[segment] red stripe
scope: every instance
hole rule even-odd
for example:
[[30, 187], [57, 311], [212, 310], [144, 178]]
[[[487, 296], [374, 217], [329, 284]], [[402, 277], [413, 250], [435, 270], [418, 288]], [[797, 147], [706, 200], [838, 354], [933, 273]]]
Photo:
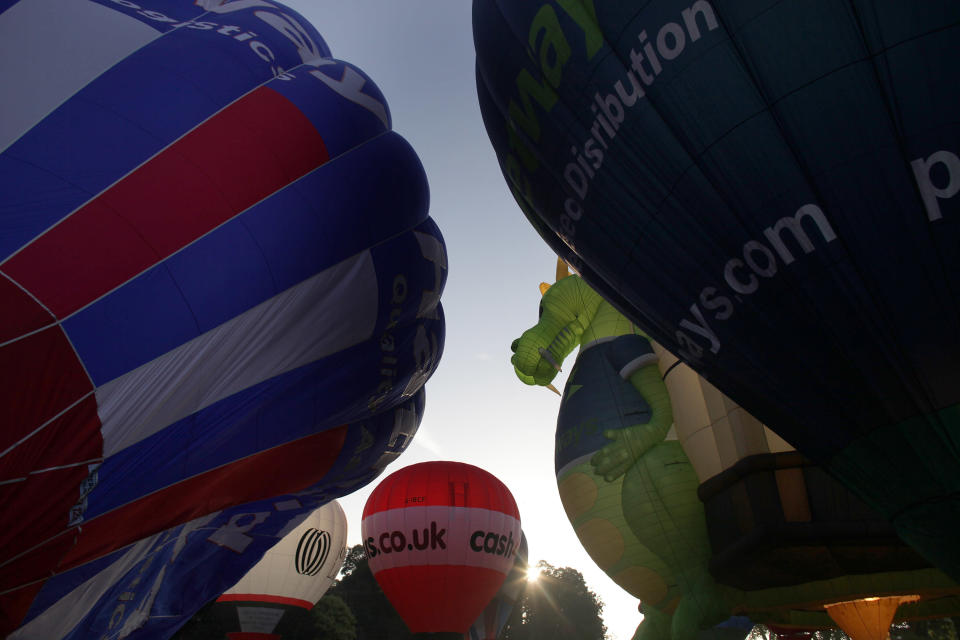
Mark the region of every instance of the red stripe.
[[5, 277], [0, 276], [0, 308], [3, 312], [0, 316], [0, 343], [13, 339], [51, 324], [54, 320], [53, 316], [21, 289]]
[[[375, 580], [412, 633], [431, 633], [448, 632], [466, 634], [487, 604], [495, 595], [504, 581], [504, 574], [487, 568], [449, 565], [422, 565], [381, 570], [376, 575]], [[451, 588], [451, 585], [470, 585], [469, 589]]]
[[305, 115], [284, 96], [264, 86], [227, 107], [137, 169], [8, 260], [3, 269], [59, 317], [71, 314], [264, 198], [330, 159], [322, 139]]
[[216, 599], [217, 602], [235, 602], [268, 603], [299, 607], [309, 610], [313, 608], [314, 604], [309, 601], [294, 598], [265, 594], [225, 594]]
[[12, 593], [0, 595], [0, 638], [5, 638], [17, 628], [27, 614], [30, 606], [42, 587], [43, 583], [38, 583], [29, 587]]
[[433, 461], [411, 465], [398, 470], [381, 482], [368, 498], [362, 513], [364, 519], [373, 514], [387, 510], [429, 506], [461, 506], [499, 511], [520, 520], [519, 512], [512, 494], [500, 480], [485, 470], [466, 463], [447, 461]]
[[[88, 464], [72, 464], [96, 459], [102, 454], [102, 439], [100, 435], [95, 398], [91, 395], [2, 459], [4, 479], [14, 478], [23, 480], [0, 485], [0, 504], [5, 515], [4, 526], [0, 528], [0, 561], [6, 560], [67, 528], [70, 509], [79, 500], [81, 484], [88, 475]], [[54, 554], [43, 558], [34, 558], [33, 562], [42, 566], [43, 570], [53, 570], [60, 558]], [[0, 575], [11, 576], [12, 572], [2, 569]], [[43, 469], [51, 469], [40, 473], [30, 473]]]
[[0, 569], [0, 591], [46, 578], [83, 564], [145, 537], [207, 514], [236, 505], [302, 490], [321, 481], [338, 457], [346, 437], [347, 427], [341, 426], [260, 453], [217, 469], [198, 475], [83, 523], [80, 527], [65, 529], [55, 538]]
[[85, 522], [81, 525], [78, 543], [63, 560], [60, 570], [66, 570], [94, 559], [137, 540], [204, 515], [236, 505], [303, 490], [323, 479], [338, 457], [346, 437], [347, 426], [340, 426], [271, 449], [190, 478]]
[[[0, 416], [4, 424], [0, 432], [0, 453], [16, 443], [85, 395], [93, 391], [93, 387], [66, 336], [58, 325], [0, 347]], [[0, 480], [17, 476], [8, 471], [17, 453], [12, 452], [0, 458]], [[100, 425], [98, 421], [92, 430], [97, 431]], [[88, 430], [85, 435], [93, 435]]]

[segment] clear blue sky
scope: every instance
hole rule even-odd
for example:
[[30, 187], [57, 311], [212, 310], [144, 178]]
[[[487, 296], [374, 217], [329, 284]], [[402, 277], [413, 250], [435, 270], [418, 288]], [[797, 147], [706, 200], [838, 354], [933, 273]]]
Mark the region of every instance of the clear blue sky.
[[[312, 22], [328, 42], [334, 56], [356, 64], [372, 77], [387, 97], [395, 129], [413, 145], [424, 164], [431, 189], [431, 214], [444, 234], [448, 250], [449, 277], [442, 300], [446, 315], [446, 347], [439, 369], [426, 386], [426, 416], [412, 445], [386, 473], [416, 462], [439, 459], [463, 461], [485, 468], [506, 483], [517, 500], [533, 563], [542, 559], [556, 566], [570, 566], [582, 572], [588, 584], [606, 603], [604, 617], [612, 638], [628, 640], [641, 620], [636, 600], [613, 583], [586, 555], [566, 518], [557, 492], [553, 460], [555, 423], [560, 398], [543, 388], [527, 387], [516, 378], [509, 362], [511, 342], [537, 321], [538, 283], [553, 280], [556, 258], [528, 224], [509, 193], [482, 124], [476, 94], [470, 0], [286, 0], [288, 4]], [[361, 512], [372, 486], [340, 500], [348, 516], [350, 545], [359, 543]], [[562, 389], [563, 376], [555, 384]]]

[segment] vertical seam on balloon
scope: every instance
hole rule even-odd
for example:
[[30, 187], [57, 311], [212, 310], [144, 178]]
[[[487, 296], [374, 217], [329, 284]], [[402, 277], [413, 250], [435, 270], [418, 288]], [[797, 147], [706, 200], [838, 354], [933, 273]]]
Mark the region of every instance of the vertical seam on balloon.
[[[855, 2], [850, 2], [850, 8], [855, 20], [864, 50], [868, 53], [868, 57], [878, 92], [885, 97], [883, 103], [891, 123], [898, 150], [904, 159], [909, 157], [906, 143], [903, 134], [902, 118], [897, 108], [897, 97], [893, 92], [894, 86], [890, 72], [889, 64], [884, 64], [885, 74], [881, 73], [880, 62], [889, 62], [881, 55], [906, 42], [920, 37], [911, 38], [887, 46], [885, 42], [881, 42], [881, 48], [877, 55], [869, 55], [867, 36], [860, 13]], [[893, 359], [900, 366], [892, 368], [905, 388], [910, 388], [914, 383], [921, 386], [928, 406], [934, 406], [932, 390], [928, 384], [924, 384], [926, 378], [916, 373], [908, 378], [902, 374], [902, 368], [910, 366], [911, 359], [898, 346], [899, 342], [883, 340], [884, 348], [899, 351]], [[935, 242], [932, 226], [928, 224], [923, 227], [929, 241], [928, 247], [933, 249], [938, 258], [937, 262], [940, 268], [942, 282], [948, 287], [949, 278], [944, 267], [944, 262]], [[922, 197], [916, 180], [909, 181], [917, 202], [922, 208]], [[890, 94], [885, 91], [882, 76], [889, 80]], [[950, 28], [944, 27], [938, 29], [924, 32], [921, 36]], [[861, 277], [866, 280], [860, 269], [856, 269]], [[880, 310], [880, 306], [875, 301], [874, 308]], [[953, 316], [957, 317], [957, 311], [955, 306]], [[869, 296], [869, 289], [865, 290]]]
[[[784, 143], [791, 153], [797, 167], [804, 177], [804, 182], [810, 189], [817, 201], [821, 203], [825, 202], [808, 167], [801, 160], [801, 156], [794, 141], [787, 135], [787, 128], [783, 124], [775, 107], [780, 101], [819, 80], [859, 63], [870, 61], [876, 77], [876, 71], [872, 62], [873, 56], [863, 47], [864, 56], [835, 68], [807, 82], [775, 101], [768, 97], [752, 68], [746, 62], [746, 57], [737, 42], [731, 37], [730, 42], [762, 97], [766, 106], [766, 111], [774, 121]], [[842, 235], [837, 238], [842, 247], [848, 263], [864, 282], [869, 281], [860, 266], [854, 259], [854, 255], [849, 249]], [[820, 318], [820, 327], [830, 327], [834, 325], [816, 305], [810, 304], [806, 307]], [[882, 308], [870, 294], [869, 287], [863, 290], [870, 298], [877, 316], [883, 315]], [[852, 2], [848, 2], [847, 6], [857, 20], [857, 25], [862, 35], [862, 28]], [[809, 300], [809, 296], [805, 295], [802, 287], [794, 286], [793, 291]], [[783, 277], [795, 284], [797, 280], [785, 269]], [[908, 361], [901, 352], [896, 360], [905, 366]], [[718, 11], [716, 15], [726, 31], [730, 32]], [[834, 344], [839, 348], [843, 348], [844, 341], [834, 339]], [[873, 322], [873, 331], [883, 331], [877, 322]], [[823, 211], [829, 222], [831, 217], [829, 209]], [[904, 380], [899, 368], [895, 368], [899, 377]], [[839, 280], [844, 280], [841, 273], [835, 272]], [[875, 316], [868, 316], [864, 322], [870, 322]], [[895, 344], [889, 343], [889, 348], [896, 349]], [[884, 47], [884, 52], [891, 47]]]

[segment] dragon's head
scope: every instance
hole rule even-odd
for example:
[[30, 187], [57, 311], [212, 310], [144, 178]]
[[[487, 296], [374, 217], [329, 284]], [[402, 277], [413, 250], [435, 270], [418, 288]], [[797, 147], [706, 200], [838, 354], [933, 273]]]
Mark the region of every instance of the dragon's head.
[[541, 284], [540, 318], [537, 324], [523, 333], [521, 337], [512, 343], [511, 348], [514, 354], [511, 359], [518, 377], [526, 384], [546, 386], [554, 379], [563, 361], [580, 342], [582, 335], [589, 325], [601, 302], [601, 298], [575, 274], [558, 279], [554, 285]]

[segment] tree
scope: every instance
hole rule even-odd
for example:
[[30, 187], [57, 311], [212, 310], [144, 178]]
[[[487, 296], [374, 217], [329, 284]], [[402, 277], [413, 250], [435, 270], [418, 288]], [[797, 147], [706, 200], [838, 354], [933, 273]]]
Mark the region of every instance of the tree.
[[534, 583], [528, 585], [520, 601], [515, 608], [504, 630], [503, 640], [606, 640], [606, 629], [602, 619], [603, 601], [588, 588], [581, 573], [569, 567], [556, 568], [543, 560], [537, 563], [541, 577]]
[[367, 558], [362, 545], [356, 545], [348, 550], [341, 573], [342, 578], [331, 588], [326, 597], [335, 596], [341, 599], [349, 608], [356, 620], [356, 640], [408, 640], [412, 635], [385, 596], [370, 571]]
[[222, 635], [222, 626], [220, 622], [212, 612], [214, 602], [210, 602], [194, 614], [177, 632], [173, 637], [173, 640], [204, 640], [208, 638], [215, 638]]
[[938, 619], [913, 620], [899, 623], [894, 623], [891, 627], [890, 640], [919, 640], [928, 638], [932, 640], [958, 640], [958, 630], [957, 623], [960, 622], [960, 618], [944, 618]]
[[327, 594], [311, 609], [311, 637], [326, 640], [357, 640], [357, 620], [343, 599], [333, 594]]

